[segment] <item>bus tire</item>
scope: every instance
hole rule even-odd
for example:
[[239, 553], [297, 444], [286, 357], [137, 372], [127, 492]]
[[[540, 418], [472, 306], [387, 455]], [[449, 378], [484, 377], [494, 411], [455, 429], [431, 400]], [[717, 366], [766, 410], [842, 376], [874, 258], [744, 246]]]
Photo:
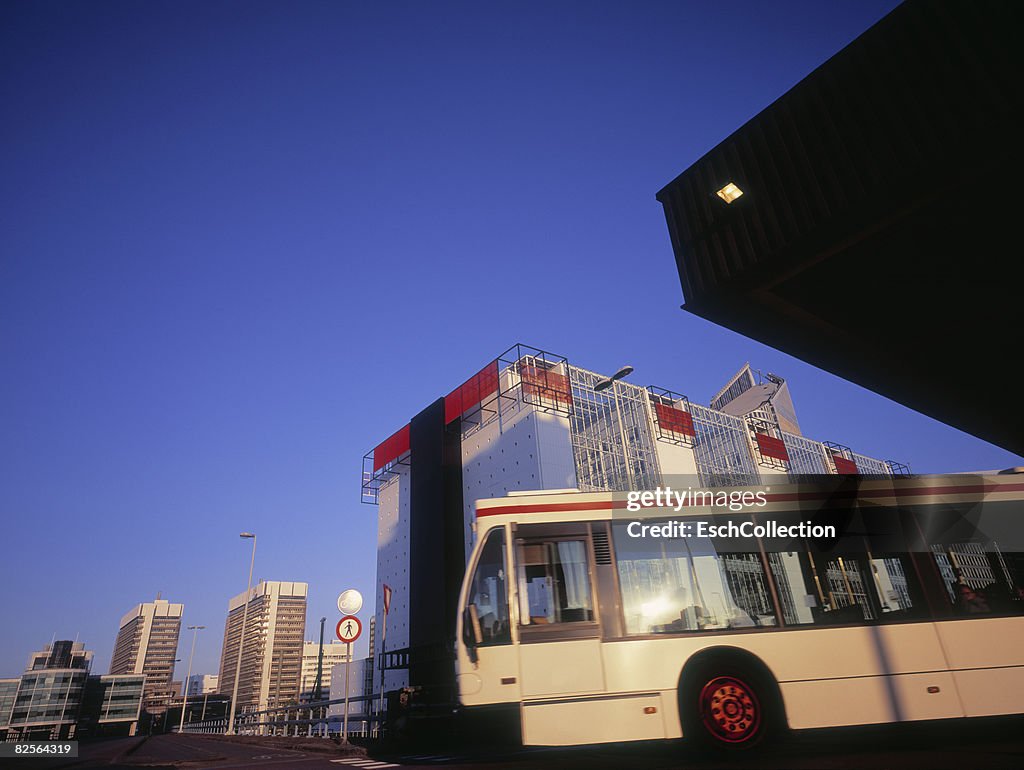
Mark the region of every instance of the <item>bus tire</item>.
[[737, 656], [707, 656], [687, 666], [682, 675], [679, 688], [679, 702], [681, 725], [684, 739], [703, 748], [732, 751], [750, 749], [763, 743], [774, 735], [781, 732], [785, 721], [777, 684], [764, 667]]

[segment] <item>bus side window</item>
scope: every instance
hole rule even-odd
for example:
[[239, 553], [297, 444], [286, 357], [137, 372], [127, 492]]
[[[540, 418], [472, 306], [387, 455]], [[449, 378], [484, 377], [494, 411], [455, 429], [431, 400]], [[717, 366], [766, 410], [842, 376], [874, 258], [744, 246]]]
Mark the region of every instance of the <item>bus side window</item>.
[[919, 596], [912, 568], [905, 554], [877, 555], [864, 551], [822, 552], [811, 547], [795, 552], [769, 554], [769, 559], [779, 591], [786, 625], [817, 624], [845, 624], [867, 622], [891, 622], [913, 618], [923, 613], [924, 605], [920, 599], [915, 601], [911, 596]]
[[588, 546], [586, 539], [558, 538], [559, 539], [520, 541], [518, 547], [518, 576], [520, 619], [521, 625], [533, 625], [593, 621], [594, 617], [588, 562]]
[[1019, 522], [1022, 512], [1018, 501], [995, 501], [978, 504], [923, 508], [915, 510], [926, 534], [926, 545], [937, 568], [954, 614], [964, 616], [1021, 614], [1024, 610], [1024, 545], [1021, 541]]
[[480, 554], [469, 590], [467, 608], [472, 607], [475, 615], [474, 625], [479, 624], [480, 638], [479, 647], [511, 644], [511, 632], [509, 624], [508, 597], [506, 580], [504, 531], [499, 528], [489, 534]]
[[[714, 542], [707, 537], [645, 538], [631, 534], [631, 522], [614, 522], [612, 528], [626, 633], [630, 635], [672, 634], [739, 629], [776, 625], [762, 564], [758, 555], [746, 553], [719, 553]], [[663, 526], [669, 521], [649, 519], [650, 525]]]
[[[806, 538], [776, 539], [766, 538], [763, 542], [767, 559], [778, 594], [785, 625], [884, 623], [918, 619], [927, 614], [923, 593], [907, 549], [907, 540], [903, 533], [908, 522], [901, 522], [894, 509], [884, 509], [852, 512], [837, 540], [821, 541]], [[801, 519], [795, 514], [776, 518], [794, 525]]]

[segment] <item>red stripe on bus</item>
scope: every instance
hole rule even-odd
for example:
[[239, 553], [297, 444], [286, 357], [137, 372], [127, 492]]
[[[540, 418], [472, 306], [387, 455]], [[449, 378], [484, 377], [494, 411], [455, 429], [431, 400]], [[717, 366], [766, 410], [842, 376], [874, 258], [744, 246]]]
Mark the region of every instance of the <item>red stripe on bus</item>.
[[[538, 513], [574, 512], [575, 511], [627, 509], [628, 499], [589, 502], [537, 504], [499, 506], [478, 510], [477, 516]], [[983, 492], [1024, 492], [1024, 482], [998, 485], [968, 485], [872, 490], [859, 495], [866, 498], [879, 497], [908, 497], [945, 494], [963, 494]], [[839, 497], [844, 498], [858, 496], [856, 491], [844, 491], [840, 494], [827, 492], [780, 493], [764, 495], [768, 503], [823, 499]], [[645, 506], [640, 510], [653, 510], [654, 506]], [[703, 502], [696, 506], [684, 507], [707, 507]], [[714, 494], [715, 490], [702, 490]]]

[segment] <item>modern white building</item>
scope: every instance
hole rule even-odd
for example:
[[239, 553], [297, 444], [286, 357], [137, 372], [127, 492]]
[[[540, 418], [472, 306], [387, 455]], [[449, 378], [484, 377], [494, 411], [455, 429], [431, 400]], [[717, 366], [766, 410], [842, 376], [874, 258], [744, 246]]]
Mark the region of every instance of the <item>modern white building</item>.
[[205, 674], [194, 674], [189, 677], [187, 685], [187, 692], [185, 693], [188, 697], [207, 694], [216, 693], [217, 691], [219, 677], [217, 675]]
[[[453, 676], [446, 650], [454, 636], [455, 603], [473, 536], [476, 500], [530, 490], [577, 489], [583, 491], [649, 489], [668, 484], [674, 488], [770, 484], [772, 478], [795, 479], [811, 475], [855, 473], [886, 476], [906, 472], [905, 466], [868, 457], [840, 444], [813, 440], [802, 435], [785, 381], [776, 375], [761, 375], [745, 365], [712, 400], [717, 409], [691, 402], [683, 393], [654, 386], [644, 387], [571, 365], [566, 358], [518, 344], [495, 359], [443, 398], [437, 399], [363, 458], [362, 501], [378, 505], [378, 588], [376, 616], [378, 659], [384, 662], [386, 691], [413, 684], [427, 689], [451, 687]], [[385, 622], [381, 591], [385, 583], [394, 591]], [[374, 691], [380, 688], [380, 672], [374, 671]]]
[[154, 601], [138, 604], [124, 615], [120, 622], [109, 669], [110, 675], [133, 674], [144, 674], [146, 679], [143, 707], [152, 713], [162, 712], [171, 697], [177, 696], [180, 690], [180, 683], [172, 683], [184, 604], [167, 602], [158, 596]]
[[[370, 726], [367, 716], [373, 713], [371, 709], [372, 701], [366, 700], [365, 696], [373, 696], [373, 692], [369, 689], [372, 666], [372, 658], [354, 659], [347, 673], [349, 704], [349, 724], [350, 732], [367, 732]], [[331, 700], [345, 699], [346, 665], [342, 663], [334, 666], [331, 676], [331, 688], [328, 694]], [[344, 703], [330, 705], [328, 712], [332, 723], [332, 731], [340, 728], [340, 723], [344, 713]]]
[[[318, 641], [305, 641], [303, 645], [300, 692], [300, 700], [306, 702], [314, 700], [314, 691], [318, 666], [320, 645]], [[333, 668], [338, 664], [344, 663], [347, 659], [347, 645], [341, 642], [332, 642], [323, 644], [323, 657], [320, 695], [325, 701], [331, 691], [332, 673]]]
[[[299, 702], [308, 585], [302, 582], [261, 581], [248, 594], [248, 614], [245, 610], [247, 598], [246, 592], [239, 593], [229, 601], [218, 681], [218, 693], [229, 695], [233, 692], [240, 640], [243, 644], [238, 694], [238, 713], [248, 710], [259, 710]], [[246, 619], [244, 641], [241, 637], [243, 615]]]

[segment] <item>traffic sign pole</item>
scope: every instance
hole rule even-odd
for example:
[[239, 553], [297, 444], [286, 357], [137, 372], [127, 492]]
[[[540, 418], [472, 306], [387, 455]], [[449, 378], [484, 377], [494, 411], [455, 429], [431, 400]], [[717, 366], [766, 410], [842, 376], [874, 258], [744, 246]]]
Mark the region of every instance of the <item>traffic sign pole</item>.
[[383, 735], [384, 706], [385, 688], [385, 670], [387, 618], [389, 613], [392, 590], [387, 584], [383, 584], [383, 610], [382, 627], [380, 668], [381, 676], [380, 690], [378, 735]]
[[349, 675], [351, 663], [352, 647], [352, 642], [347, 643], [347, 657], [345, 669], [345, 698], [343, 730], [343, 742], [348, 743], [349, 696]]
[[345, 699], [343, 729], [343, 742], [348, 743], [349, 694], [350, 670], [352, 651], [352, 644], [357, 640], [361, 633], [362, 627], [361, 621], [354, 615], [346, 615], [340, 619], [336, 627], [336, 637], [347, 645], [347, 657], [345, 665]]

